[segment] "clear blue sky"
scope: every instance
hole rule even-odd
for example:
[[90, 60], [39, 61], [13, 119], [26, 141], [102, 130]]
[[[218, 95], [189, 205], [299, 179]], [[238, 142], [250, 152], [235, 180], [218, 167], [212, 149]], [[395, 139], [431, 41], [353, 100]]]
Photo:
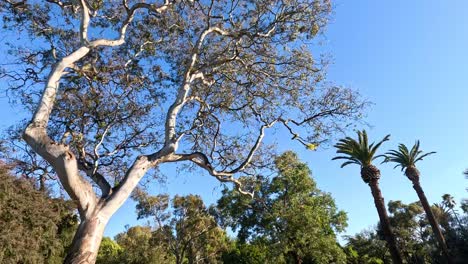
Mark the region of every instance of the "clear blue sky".
[[[326, 33], [322, 49], [333, 55], [334, 64], [330, 66], [328, 78], [334, 82], [357, 89], [366, 98], [374, 103], [365, 120], [372, 126], [367, 129], [372, 140], [379, 140], [386, 134], [391, 134], [391, 141], [382, 146], [382, 150], [395, 148], [399, 142], [411, 145], [419, 138], [423, 150], [438, 152], [420, 163], [419, 167], [422, 174], [422, 185], [431, 203], [439, 202], [442, 194], [450, 193], [458, 200], [468, 196], [465, 189], [468, 185], [461, 172], [468, 167], [468, 141], [466, 137], [468, 130], [467, 116], [468, 112], [468, 30], [468, 1], [460, 0], [443, 1], [429, 0], [408, 0], [381, 1], [361, 0], [349, 1], [341, 0], [333, 2], [336, 8], [331, 22]], [[306, 151], [302, 145], [290, 141], [288, 136], [278, 144], [281, 150], [297, 150], [301, 159], [309, 164], [319, 188], [332, 194], [339, 208], [348, 212], [349, 224], [346, 234], [353, 234], [376, 223], [378, 219], [369, 188], [361, 179], [357, 165], [339, 169], [340, 162], [330, 160], [334, 155], [334, 148], [322, 149], [315, 152]], [[206, 203], [214, 203], [219, 196], [220, 184], [208, 175], [172, 174], [173, 165], [162, 167], [169, 177], [166, 185], [155, 184], [154, 191], [182, 194], [194, 193], [202, 195]], [[391, 200], [416, 201], [417, 197], [409, 182], [399, 170], [393, 170], [391, 165], [381, 165], [382, 177], [380, 186], [386, 202]], [[134, 225], [136, 217], [133, 202], [127, 202], [111, 220], [105, 234], [111, 237], [124, 230], [125, 224]], [[16, 120], [15, 110], [7, 106], [3, 98], [0, 102], [0, 129]]]

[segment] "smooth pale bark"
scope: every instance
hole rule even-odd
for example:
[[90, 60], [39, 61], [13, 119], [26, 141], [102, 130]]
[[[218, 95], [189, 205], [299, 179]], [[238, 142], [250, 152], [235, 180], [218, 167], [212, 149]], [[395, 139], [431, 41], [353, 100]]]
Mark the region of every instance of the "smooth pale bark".
[[[136, 159], [133, 165], [127, 173], [122, 183], [118, 188], [112, 189], [103, 176], [91, 174], [80, 168], [76, 157], [67, 145], [61, 144], [52, 140], [47, 133], [47, 128], [51, 112], [54, 106], [61, 79], [66, 72], [67, 68], [71, 67], [89, 53], [92, 48], [103, 46], [113, 47], [124, 43], [128, 25], [132, 22], [135, 12], [140, 9], [145, 9], [155, 12], [160, 13], [166, 10], [171, 2], [166, 0], [162, 6], [158, 7], [152, 4], [140, 3], [128, 8], [126, 17], [119, 31], [119, 37], [115, 39], [97, 39], [89, 42], [88, 35], [88, 27], [90, 22], [89, 9], [86, 1], [81, 0], [80, 42], [82, 46], [60, 60], [53, 66], [49, 75], [39, 103], [32, 119], [23, 133], [23, 138], [33, 150], [46, 160], [55, 170], [64, 189], [77, 204], [81, 222], [73, 240], [72, 244], [64, 263], [95, 263], [99, 247], [105, 227], [109, 219], [128, 197], [141, 178], [152, 166], [156, 166], [161, 161], [168, 160], [160, 157], [165, 155], [169, 157], [175, 150], [173, 144], [168, 142], [162, 150], [149, 156], [142, 156]], [[81, 175], [80, 170], [84, 171], [101, 189], [102, 197], [98, 198], [91, 184]]]
[[72, 244], [66, 257], [64, 261], [65, 264], [84, 264], [95, 263], [97, 256], [99, 248], [108, 219], [97, 214], [96, 216], [93, 216], [81, 222], [77, 231], [75, 234]]
[[49, 138], [44, 127], [38, 126], [37, 123], [31, 123], [24, 132], [23, 137], [33, 150], [50, 163], [56, 172], [64, 188], [73, 200], [77, 201], [78, 208], [80, 215], [82, 218], [86, 217], [93, 211], [97, 201], [95, 194], [90, 183], [85, 180], [79, 173], [78, 168], [77, 161], [74, 155], [67, 146], [55, 142]]
[[151, 167], [156, 166], [161, 162], [166, 162], [171, 160], [170, 148], [165, 148], [151, 156], [141, 156], [137, 158], [125, 177], [120, 186], [114, 190], [112, 194], [105, 198], [101, 198], [94, 210], [93, 214], [84, 217], [74, 238], [72, 245], [64, 262], [67, 264], [82, 264], [95, 263], [105, 227], [110, 218], [122, 205], [128, 198], [133, 190], [141, 179]]
[[433, 213], [429, 203], [421, 186], [419, 181], [417, 180], [412, 180], [413, 186], [425, 211], [428, 220], [431, 226], [437, 240], [449, 264], [453, 262], [450, 257], [448, 248], [446, 244], [446, 242], [439, 225]]
[[395, 237], [392, 231], [386, 208], [382, 194], [378, 184], [378, 179], [371, 179], [369, 183], [370, 188], [373, 196], [375, 205], [377, 209], [380, 221], [380, 223], [384, 236], [389, 248], [391, 254], [392, 260], [394, 264], [402, 264], [402, 257], [398, 249]]

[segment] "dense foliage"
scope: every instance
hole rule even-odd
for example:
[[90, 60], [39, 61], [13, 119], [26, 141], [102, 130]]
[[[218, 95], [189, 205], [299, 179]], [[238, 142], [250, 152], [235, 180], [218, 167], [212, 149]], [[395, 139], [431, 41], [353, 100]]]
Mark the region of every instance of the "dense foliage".
[[216, 223], [214, 217], [210, 215], [201, 198], [195, 195], [175, 196], [169, 205], [168, 195], [151, 196], [140, 190], [133, 195], [138, 202], [137, 211], [140, 218], [149, 217], [153, 220], [153, 227], [147, 226], [138, 226], [132, 227], [115, 237], [115, 242], [107, 238], [101, 247], [98, 256], [97, 263], [173, 263], [177, 264], [188, 263], [217, 263], [221, 261], [222, 253], [226, 251], [230, 245], [225, 233]]
[[[388, 205], [391, 223], [406, 263], [424, 264], [447, 263], [442, 251], [438, 245], [420, 202], [405, 204], [400, 201], [390, 201]], [[445, 195], [442, 203], [433, 205], [432, 209], [443, 231], [449, 250], [450, 255], [453, 259], [454, 263], [465, 263], [468, 258], [468, 212], [465, 211], [461, 214], [451, 208], [448, 198], [451, 195]], [[367, 230], [353, 236], [348, 237], [348, 242], [345, 248], [347, 255], [348, 263], [392, 263], [389, 252], [384, 246], [384, 242], [380, 228], [378, 227], [372, 230]]]
[[77, 225], [77, 218], [72, 209], [73, 207], [71, 203], [60, 198], [52, 198], [44, 191], [35, 189], [34, 183], [23, 178], [14, 177], [10, 174], [6, 165], [0, 163], [0, 263], [61, 263], [68, 245], [70, 244]]
[[305, 163], [301, 162], [293, 152], [287, 152], [275, 159], [276, 175], [271, 179], [265, 178], [259, 179], [257, 194], [253, 200], [241, 195], [236, 190], [225, 190], [217, 205], [218, 216], [222, 225], [231, 227], [238, 235], [239, 242], [255, 245], [264, 245], [268, 251], [268, 263], [344, 263], [344, 255], [336, 240], [336, 233], [342, 231], [346, 226], [346, 214], [342, 211], [338, 211], [333, 200], [330, 195], [319, 190], [311, 176], [311, 172]]

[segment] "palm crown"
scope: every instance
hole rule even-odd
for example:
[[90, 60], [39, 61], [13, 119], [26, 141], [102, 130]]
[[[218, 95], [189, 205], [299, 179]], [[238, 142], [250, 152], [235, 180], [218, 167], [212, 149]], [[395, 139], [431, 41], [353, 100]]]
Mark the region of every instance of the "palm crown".
[[402, 171], [409, 167], [415, 167], [415, 163], [421, 160], [427, 156], [437, 152], [429, 152], [423, 154], [423, 151], [419, 149], [420, 143], [418, 139], [410, 151], [404, 144], [399, 144], [398, 150], [391, 150], [385, 154], [385, 158], [384, 162], [393, 162], [397, 163], [394, 168], [401, 167]]
[[368, 139], [366, 131], [362, 130], [363, 131], [357, 131], [358, 137], [358, 141], [350, 137], [343, 138], [333, 147], [337, 148], [337, 153], [344, 154], [344, 156], [338, 156], [333, 158], [332, 160], [336, 160], [340, 159], [347, 160], [340, 166], [343, 167], [350, 164], [356, 164], [365, 167], [371, 165], [371, 162], [377, 158], [385, 156], [383, 155], [379, 155], [375, 156], [377, 150], [381, 145], [384, 142], [389, 140], [390, 135], [385, 136], [382, 140], [377, 143], [368, 144]]

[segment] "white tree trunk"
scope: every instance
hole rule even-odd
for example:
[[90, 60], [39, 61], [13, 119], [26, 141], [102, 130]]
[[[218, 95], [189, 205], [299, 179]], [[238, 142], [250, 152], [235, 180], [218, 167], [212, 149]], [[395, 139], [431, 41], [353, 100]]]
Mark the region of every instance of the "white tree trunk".
[[72, 244], [64, 261], [64, 263], [69, 264], [88, 264], [95, 263], [97, 256], [99, 248], [108, 219], [104, 217], [99, 213], [91, 216], [87, 219], [82, 220], [77, 231], [76, 232]]

